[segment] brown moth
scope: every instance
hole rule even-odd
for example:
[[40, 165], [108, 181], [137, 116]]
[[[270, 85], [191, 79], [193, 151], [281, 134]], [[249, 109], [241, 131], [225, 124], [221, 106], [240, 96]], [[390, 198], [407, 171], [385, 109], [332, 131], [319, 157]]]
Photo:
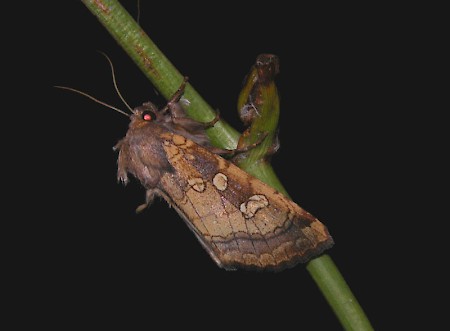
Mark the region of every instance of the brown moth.
[[134, 109], [126, 136], [113, 147], [119, 151], [118, 162], [118, 180], [128, 183], [128, 173], [137, 178], [146, 190], [146, 202], [136, 210], [141, 210], [150, 204], [156, 196], [162, 197], [177, 211], [218, 266], [228, 270], [243, 269], [279, 271], [297, 264], [306, 262], [332, 246], [333, 240], [326, 228], [321, 222], [284, 195], [239, 168], [234, 164], [218, 155], [228, 151], [211, 147], [204, 129], [214, 124], [217, 119], [210, 123], [201, 123], [186, 117], [178, 102], [183, 93], [186, 80], [164, 108], [158, 109], [153, 103], [148, 102]]

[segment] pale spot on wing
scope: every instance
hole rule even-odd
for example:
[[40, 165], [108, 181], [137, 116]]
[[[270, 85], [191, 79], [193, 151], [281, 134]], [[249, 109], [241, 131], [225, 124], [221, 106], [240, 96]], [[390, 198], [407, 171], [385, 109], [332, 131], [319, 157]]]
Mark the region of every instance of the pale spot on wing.
[[213, 179], [213, 183], [216, 188], [221, 191], [223, 191], [227, 188], [228, 182], [228, 180], [227, 176], [220, 172], [216, 174]]

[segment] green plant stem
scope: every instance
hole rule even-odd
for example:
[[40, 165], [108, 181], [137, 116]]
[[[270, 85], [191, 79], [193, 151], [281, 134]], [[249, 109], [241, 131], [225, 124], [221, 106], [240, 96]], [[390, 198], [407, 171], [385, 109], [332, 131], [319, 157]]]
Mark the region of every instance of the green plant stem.
[[[158, 91], [167, 99], [177, 90], [183, 80], [182, 76], [122, 6], [115, 0], [81, 0], [98, 19], [150, 80]], [[307, 263], [307, 269], [332, 308], [345, 330], [360, 331], [373, 330], [366, 316], [337, 268], [329, 256], [325, 254]], [[191, 117], [200, 121], [211, 121], [215, 116], [215, 112], [194, 89], [189, 83], [185, 91], [184, 98], [190, 102], [186, 110]], [[237, 144], [239, 137], [239, 133], [222, 120], [208, 131], [212, 143], [223, 148], [233, 149]], [[282, 192], [287, 193], [279, 181], [270, 164], [262, 163], [257, 167], [253, 167], [250, 172], [263, 181], [271, 185]]]
[[[277, 145], [275, 139], [278, 127], [278, 119], [280, 111], [279, 98], [274, 79], [279, 70], [279, 62], [277, 56], [270, 54], [260, 54], [248, 74], [246, 81], [238, 99], [238, 110], [242, 120], [249, 125], [241, 136], [237, 148], [256, 142], [262, 134], [267, 133], [264, 141], [259, 145], [244, 153], [238, 155], [233, 160], [237, 165], [256, 176], [261, 177], [259, 170], [267, 168], [260, 165], [268, 161], [267, 156], [271, 154], [273, 146]], [[310, 273], [331, 306], [344, 328], [348, 330], [370, 330], [370, 324], [342, 276], [328, 254], [321, 257], [314, 259], [307, 264], [307, 269]], [[280, 183], [272, 181], [267, 184], [274, 186], [286, 195], [289, 196]]]
[[[184, 77], [172, 64], [164, 55], [124, 8], [115, 0], [81, 0], [86, 6], [98, 19], [152, 83], [165, 99], [169, 99], [182, 83]], [[189, 101], [185, 108], [188, 115], [197, 120], [208, 122], [215, 118], [216, 113], [195, 90], [190, 84], [187, 84], [183, 98]], [[239, 133], [224, 121], [221, 120], [207, 131], [212, 143], [223, 148], [230, 149], [234, 149], [238, 141]]]
[[311, 260], [307, 265], [307, 269], [330, 305], [345, 330], [352, 331], [368, 331], [373, 329], [363, 310], [359, 304], [336, 266], [329, 255], [325, 254], [318, 258]]

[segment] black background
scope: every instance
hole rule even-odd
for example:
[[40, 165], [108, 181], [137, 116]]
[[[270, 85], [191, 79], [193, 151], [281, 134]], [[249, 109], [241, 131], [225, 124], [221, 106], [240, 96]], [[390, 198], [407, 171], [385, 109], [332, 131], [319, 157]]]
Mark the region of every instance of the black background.
[[[42, 13], [27, 11], [32, 17], [24, 34], [27, 41], [17, 59], [34, 74], [16, 84], [23, 90], [37, 92], [35, 97], [21, 95], [20, 108], [27, 118], [19, 120], [37, 131], [27, 145], [37, 185], [25, 187], [41, 220], [29, 226], [26, 221], [18, 222], [29, 238], [30, 248], [20, 248], [29, 254], [31, 276], [22, 274], [23, 282], [38, 290], [37, 305], [41, 299], [51, 300], [52, 322], [61, 325], [84, 325], [89, 316], [99, 326], [112, 321], [130, 326], [134, 321], [151, 328], [156, 323], [176, 323], [195, 328], [200, 326], [247, 327], [295, 328], [309, 330], [340, 330], [340, 324], [303, 265], [279, 273], [227, 272], [217, 267], [173, 209], [158, 200], [142, 214], [136, 215], [133, 210], [144, 200], [144, 189], [134, 180], [126, 188], [116, 182], [116, 154], [111, 147], [126, 134], [128, 121], [125, 117], [76, 94], [56, 89], [52, 85], [64, 85], [84, 91], [106, 102], [124, 109], [114, 90], [108, 63], [96, 50], [104, 51], [113, 61], [121, 93], [133, 107], [150, 100], [162, 106], [164, 102], [149, 82], [97, 20], [81, 2], [54, 2]], [[281, 72], [276, 79], [281, 98], [280, 137], [281, 147], [271, 163], [292, 199], [327, 225], [336, 243], [329, 252], [376, 329], [381, 330], [404, 318], [396, 308], [404, 304], [404, 295], [411, 289], [399, 271], [411, 262], [405, 255], [408, 245], [403, 230], [409, 224], [403, 213], [410, 205], [404, 202], [403, 190], [414, 187], [402, 161], [417, 145], [398, 132], [409, 129], [410, 110], [404, 103], [407, 87], [415, 73], [410, 70], [411, 62], [404, 48], [411, 35], [410, 25], [398, 22], [400, 12], [386, 8], [349, 8], [324, 5], [285, 7], [257, 4], [254, 8], [216, 3], [201, 8], [189, 3], [158, 5], [141, 1], [141, 26], [171, 61], [213, 107], [220, 109], [221, 117], [241, 131], [235, 105], [242, 81], [259, 53], [272, 53], [279, 56]], [[124, 6], [136, 17], [136, 1], [123, 1]], [[422, 253], [415, 249], [414, 258]], [[39, 125], [29, 115], [39, 119]]]

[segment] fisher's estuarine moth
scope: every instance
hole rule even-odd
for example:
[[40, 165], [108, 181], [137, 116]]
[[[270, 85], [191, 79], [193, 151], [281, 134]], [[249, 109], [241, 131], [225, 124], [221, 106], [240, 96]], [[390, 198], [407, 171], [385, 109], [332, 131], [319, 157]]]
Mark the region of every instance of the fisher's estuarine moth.
[[118, 162], [118, 179], [126, 185], [129, 173], [137, 178], [146, 190], [146, 202], [137, 209], [141, 210], [149, 205], [156, 196], [164, 198], [179, 214], [217, 265], [228, 270], [240, 269], [279, 271], [297, 264], [306, 262], [332, 246], [333, 240], [325, 226], [317, 219], [281, 193], [252, 176], [221, 156], [225, 151], [211, 146], [204, 129], [214, 124], [217, 118], [210, 123], [201, 123], [187, 117], [178, 103], [185, 87], [186, 79], [166, 106], [159, 110], [151, 101], [135, 108], [130, 116], [131, 121], [126, 136], [117, 143], [115, 149], [119, 151]]

